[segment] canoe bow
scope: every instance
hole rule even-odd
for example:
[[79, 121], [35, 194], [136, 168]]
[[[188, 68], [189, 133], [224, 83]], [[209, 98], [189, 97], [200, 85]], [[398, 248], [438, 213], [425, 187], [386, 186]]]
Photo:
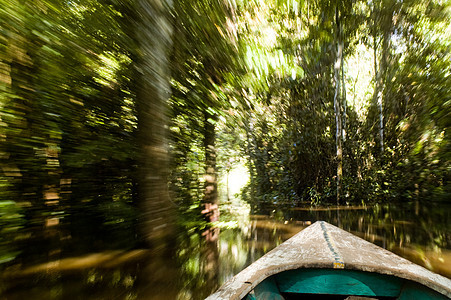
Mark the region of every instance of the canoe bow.
[[299, 269], [344, 269], [391, 275], [421, 284], [451, 298], [451, 280], [428, 270], [388, 251], [324, 221], [318, 221], [300, 232], [256, 261], [234, 277], [229, 280], [213, 294], [209, 296], [206, 300], [227, 299], [242, 299], [260, 283], [267, 278], [284, 271]]

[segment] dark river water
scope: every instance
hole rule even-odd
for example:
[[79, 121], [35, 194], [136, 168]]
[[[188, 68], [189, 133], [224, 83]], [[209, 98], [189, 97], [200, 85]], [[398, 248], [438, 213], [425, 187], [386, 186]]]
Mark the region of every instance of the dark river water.
[[12, 261], [0, 264], [0, 299], [203, 299], [217, 289], [220, 285], [267, 252], [317, 220], [323, 220], [340, 227], [444, 276], [451, 277], [451, 205], [442, 203], [429, 203], [425, 205], [414, 202], [401, 205], [389, 205], [329, 207], [282, 208], [269, 207], [253, 214], [245, 207], [230, 205], [222, 208], [222, 221], [217, 228], [202, 233], [188, 232], [181, 232], [176, 251], [176, 260], [172, 258], [157, 257], [147, 249], [91, 251], [89, 245], [79, 246], [85, 250], [84, 254], [73, 256], [60, 254], [65, 249], [53, 249], [58, 255], [43, 254], [44, 258], [19, 262]]

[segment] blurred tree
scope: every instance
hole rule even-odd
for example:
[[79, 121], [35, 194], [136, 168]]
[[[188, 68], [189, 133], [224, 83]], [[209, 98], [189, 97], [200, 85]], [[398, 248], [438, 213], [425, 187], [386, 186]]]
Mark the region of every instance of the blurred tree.
[[137, 20], [135, 29], [138, 46], [138, 53], [136, 59], [136, 66], [139, 76], [137, 83], [137, 100], [139, 140], [141, 151], [139, 162], [140, 174], [139, 178], [140, 198], [140, 204], [142, 209], [143, 227], [145, 237], [155, 249], [162, 247], [166, 250], [170, 249], [165, 241], [174, 242], [175, 208], [170, 199], [167, 182], [169, 169], [168, 136], [167, 130], [168, 122], [167, 104], [170, 96], [170, 75], [169, 56], [172, 46], [172, 36], [173, 28], [171, 15], [172, 1], [143, 1], [136, 2]]
[[[13, 199], [23, 210], [23, 216], [26, 221], [16, 243], [29, 243], [31, 247], [23, 247], [27, 252], [22, 255], [22, 259], [33, 259], [36, 253], [61, 253], [53, 249], [68, 244], [79, 245], [74, 241], [95, 239], [86, 233], [87, 224], [91, 224], [88, 231], [92, 233], [94, 228], [99, 231], [112, 232], [110, 219], [121, 218], [113, 208], [120, 206], [128, 221], [113, 223], [128, 226], [133, 223], [129, 185], [132, 181], [130, 163], [135, 152], [131, 140], [134, 124], [133, 108], [129, 90], [127, 67], [130, 63], [125, 45], [126, 38], [119, 23], [118, 7], [95, 1], [81, 3], [77, 1], [63, 2], [18, 2], [4, 1], [0, 10], [2, 16], [1, 53], [0, 60], [2, 79], [1, 93], [2, 143], [2, 165], [6, 166], [7, 191], [1, 195], [4, 200]], [[74, 251], [79, 248], [66, 246]]]
[[[216, 129], [218, 119], [229, 106], [227, 87], [230, 74], [236, 76], [241, 72], [239, 63], [237, 59], [237, 38], [233, 23], [234, 13], [234, 6], [226, 1], [177, 1], [175, 5], [176, 23], [175, 35], [178, 37], [175, 41], [173, 59], [173, 86], [175, 97], [173, 103], [173, 114], [179, 119], [189, 120], [188, 125], [192, 131], [194, 140], [180, 140], [181, 143], [193, 144], [185, 148], [185, 151], [193, 151], [193, 146], [202, 147], [204, 162], [204, 190], [202, 210], [209, 221], [217, 221], [218, 213], [217, 168]], [[174, 127], [180, 129], [181, 125], [176, 122]], [[184, 151], [185, 156], [190, 154]]]

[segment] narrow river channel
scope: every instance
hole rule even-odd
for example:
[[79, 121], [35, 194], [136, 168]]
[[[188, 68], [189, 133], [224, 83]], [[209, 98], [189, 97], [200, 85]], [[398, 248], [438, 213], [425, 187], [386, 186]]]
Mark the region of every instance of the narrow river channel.
[[218, 228], [202, 233], [181, 233], [177, 252], [177, 263], [169, 263], [160, 258], [156, 259], [153, 254], [143, 249], [105, 251], [60, 259], [39, 264], [21, 265], [11, 264], [3, 268], [0, 287], [1, 299], [203, 299], [218, 288], [222, 283], [272, 249], [316, 221], [323, 220], [340, 227], [444, 276], [451, 277], [451, 208], [441, 203], [431, 204], [425, 206], [415, 202], [402, 205], [392, 205], [325, 207], [268, 208], [260, 210], [258, 214], [250, 214], [244, 208], [231, 205], [223, 207], [222, 220]]

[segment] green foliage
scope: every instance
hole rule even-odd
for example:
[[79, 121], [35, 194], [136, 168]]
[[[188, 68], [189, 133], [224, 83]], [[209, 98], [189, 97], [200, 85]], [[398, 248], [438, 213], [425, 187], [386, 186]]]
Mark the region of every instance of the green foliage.
[[[5, 230], [14, 230], [14, 235], [2, 233], [2, 245], [30, 245], [22, 255], [25, 260], [27, 256], [33, 257], [35, 251], [45, 251], [57, 245], [63, 246], [84, 239], [84, 228], [89, 223], [110, 226], [124, 219], [128, 228], [135, 226], [132, 220], [137, 219], [133, 207], [133, 188], [130, 184], [134, 176], [135, 144], [133, 135], [136, 128], [136, 120], [133, 93], [130, 89], [131, 78], [130, 39], [125, 32], [125, 23], [120, 10], [124, 2], [119, 5], [103, 1], [2, 1], [0, 12], [2, 23], [0, 37], [0, 108], [1, 127], [0, 156], [4, 174], [0, 198], [1, 203], [14, 203], [0, 208], [2, 219], [15, 220], [21, 225], [5, 224]], [[43, 231], [51, 222], [59, 224], [62, 237], [69, 235], [73, 241], [67, 238], [58, 241]], [[84, 209], [100, 212], [94, 219], [89, 213], [82, 213]], [[125, 235], [134, 236], [133, 229]]]
[[[344, 1], [339, 4], [323, 2], [295, 2], [292, 8], [284, 2], [269, 2], [259, 8], [252, 2], [247, 3], [247, 24], [241, 28], [249, 49], [281, 49], [292, 63], [293, 74], [280, 72], [284, 67], [275, 70], [267, 67], [269, 58], [265, 58], [256, 50], [247, 58], [252, 58], [255, 82], [263, 82], [265, 87], [258, 89], [252, 83], [244, 82], [251, 93], [244, 95], [253, 109], [247, 115], [249, 126], [245, 126], [248, 138], [243, 150], [248, 154], [250, 171], [252, 178], [250, 185], [244, 193], [251, 203], [275, 203], [282, 198], [289, 203], [295, 204], [302, 200], [314, 203], [335, 201], [336, 164], [333, 98], [334, 81], [332, 75], [335, 42], [334, 31], [337, 12], [343, 29], [345, 63], [344, 72], [348, 102], [343, 110], [345, 123], [343, 192], [346, 203], [390, 201], [422, 196], [449, 198], [449, 105], [449, 23], [449, 4], [432, 2], [426, 5], [412, 2], [394, 3], [387, 2], [380, 6], [359, 2]], [[379, 113], [373, 95], [377, 79], [373, 69], [376, 64], [381, 79], [385, 150], [381, 154], [379, 144]], [[278, 39], [252, 44], [253, 36], [264, 37], [268, 33]], [[247, 28], [261, 28], [253, 31]]]
[[20, 248], [15, 244], [14, 240], [17, 240], [19, 237], [19, 233], [24, 224], [23, 216], [22, 211], [15, 202], [11, 201], [0, 201], [0, 227], [2, 228], [0, 232], [0, 264], [2, 264], [13, 260], [20, 252]]

